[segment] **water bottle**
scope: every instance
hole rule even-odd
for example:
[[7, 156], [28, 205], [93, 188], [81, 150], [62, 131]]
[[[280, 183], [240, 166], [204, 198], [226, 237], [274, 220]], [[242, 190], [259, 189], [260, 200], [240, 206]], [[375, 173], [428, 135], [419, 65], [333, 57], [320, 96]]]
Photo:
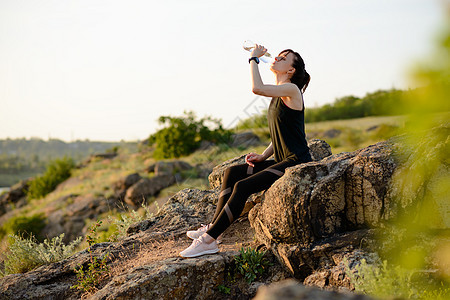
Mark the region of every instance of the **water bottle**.
[[[256, 46], [257, 45], [253, 42], [249, 40], [245, 40], [247, 41], [244, 41], [243, 48], [247, 51], [251, 52]], [[266, 52], [263, 56], [259, 58], [259, 59], [265, 63], [269, 63], [269, 62], [273, 61], [272, 57], [270, 53]]]

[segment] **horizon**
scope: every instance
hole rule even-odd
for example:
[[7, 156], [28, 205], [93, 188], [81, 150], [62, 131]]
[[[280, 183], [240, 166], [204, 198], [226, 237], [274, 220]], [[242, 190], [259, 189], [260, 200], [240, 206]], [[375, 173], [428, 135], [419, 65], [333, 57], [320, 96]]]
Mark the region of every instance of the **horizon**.
[[[443, 24], [443, 6], [440, 1], [418, 0], [374, 0], [363, 3], [353, 0], [336, 3], [330, 0], [317, 3], [306, 1], [291, 2], [292, 10], [282, 10], [286, 7], [258, 1], [256, 13], [252, 4], [235, 1], [228, 7], [198, 0], [187, 3], [174, 0], [165, 3], [141, 1], [130, 3], [118, 0], [105, 2], [73, 1], [26, 1], [27, 6], [12, 0], [0, 2], [0, 26], [3, 30], [0, 42], [0, 139], [40, 138], [67, 141], [85, 140], [102, 142], [141, 141], [159, 129], [157, 118], [162, 115], [179, 116], [186, 110], [192, 110], [200, 117], [208, 115], [221, 120], [225, 128], [261, 110], [269, 101], [251, 94], [248, 61], [249, 53], [242, 49], [242, 42], [248, 39], [266, 46], [273, 55], [285, 48], [292, 48], [302, 55], [312, 79], [305, 95], [305, 109], [331, 103], [338, 98], [352, 95], [358, 97], [380, 90], [415, 88], [407, 77], [416, 64], [431, 54], [433, 44]], [[259, 67], [264, 84], [273, 84], [273, 75], [262, 62]], [[286, 18], [278, 19], [280, 13], [284, 13]]]

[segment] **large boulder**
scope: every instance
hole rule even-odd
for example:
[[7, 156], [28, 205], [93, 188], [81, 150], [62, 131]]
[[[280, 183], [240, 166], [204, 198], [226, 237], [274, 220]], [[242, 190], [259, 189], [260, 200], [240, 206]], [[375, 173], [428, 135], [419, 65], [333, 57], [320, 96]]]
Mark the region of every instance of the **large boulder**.
[[148, 197], [153, 196], [157, 194], [163, 189], [175, 183], [176, 181], [174, 175], [165, 174], [163, 175], [156, 176], [149, 178], [144, 178], [140, 179], [137, 183], [133, 184], [126, 192], [124, 201], [128, 204], [134, 207], [140, 206], [143, 202], [146, 203]]
[[251, 131], [247, 131], [247, 132], [238, 133], [232, 135], [231, 140], [230, 146], [233, 147], [241, 147], [246, 148], [252, 146], [259, 145], [261, 142], [258, 136]]
[[184, 189], [179, 192], [170, 198], [153, 218], [133, 225], [128, 230], [128, 234], [132, 235], [141, 231], [162, 232], [169, 232], [173, 236], [177, 236], [184, 235], [187, 230], [196, 228], [202, 223], [210, 222], [213, 216], [218, 197], [218, 190], [205, 191], [196, 189]]
[[316, 288], [305, 286], [299, 282], [293, 279], [288, 279], [266, 286], [262, 286], [253, 300], [369, 300], [373, 298], [364, 295], [360, 295], [347, 292], [348, 293], [340, 293], [332, 291], [326, 291]]
[[153, 164], [146, 168], [147, 173], [148, 172], [154, 172], [155, 176], [166, 175], [174, 175], [183, 171], [189, 170], [193, 168], [190, 164], [184, 161], [178, 160], [174, 160], [172, 161], [159, 161]]
[[313, 249], [314, 244], [326, 238], [346, 232], [379, 225], [381, 221], [387, 218], [390, 202], [385, 197], [391, 177], [397, 165], [392, 154], [392, 145], [386, 141], [349, 153], [343, 153], [331, 156], [319, 161], [299, 165], [287, 169], [284, 176], [277, 180], [266, 193], [264, 202], [255, 206], [249, 215], [250, 223], [255, 229], [256, 238], [267, 245], [292, 274], [298, 278], [303, 278], [311, 272], [311, 268], [304, 268], [309, 263], [304, 260], [304, 252]]
[[[100, 215], [111, 210], [111, 208], [120, 207], [117, 198], [111, 197], [112, 198], [96, 197], [93, 195], [83, 195], [69, 194], [69, 195], [61, 197], [56, 200], [49, 206], [46, 209], [47, 222], [41, 234], [46, 237], [51, 238], [58, 236], [63, 233], [65, 234], [64, 239], [65, 242], [69, 242], [86, 233], [86, 220], [94, 220]], [[64, 206], [64, 210], [60, 208]]]
[[113, 185], [113, 187], [114, 191], [118, 198], [123, 199], [125, 196], [127, 189], [129, 188], [143, 178], [137, 173], [132, 173], [120, 179], [116, 182]]
[[0, 215], [2, 215], [9, 211], [10, 211], [14, 208], [18, 208], [26, 204], [26, 197], [32, 178], [24, 180], [12, 186], [9, 191], [1, 195], [0, 196]]

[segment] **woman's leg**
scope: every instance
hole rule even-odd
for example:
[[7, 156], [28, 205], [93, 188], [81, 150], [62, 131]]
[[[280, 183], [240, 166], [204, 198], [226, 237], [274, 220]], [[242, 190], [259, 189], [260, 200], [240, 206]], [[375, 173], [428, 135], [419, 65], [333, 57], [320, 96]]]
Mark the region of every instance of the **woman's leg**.
[[225, 204], [226, 204], [232, 193], [234, 186], [238, 181], [250, 176], [276, 163], [272, 160], [267, 160], [262, 162], [256, 163], [254, 168], [246, 164], [235, 165], [230, 167], [225, 170], [222, 185], [217, 204], [215, 213], [211, 222], [211, 224], [214, 223], [221, 212]]
[[[223, 206], [218, 216], [215, 216], [215, 219], [212, 225], [206, 233], [215, 239], [230, 226], [235, 219], [239, 217], [245, 205], [246, 199], [252, 194], [267, 189], [279, 178], [284, 175], [284, 170], [289, 167], [299, 164], [299, 161], [283, 161], [271, 165], [256, 173], [246, 178], [240, 180], [235, 183], [233, 190], [227, 202]], [[255, 168], [257, 167], [255, 163]]]

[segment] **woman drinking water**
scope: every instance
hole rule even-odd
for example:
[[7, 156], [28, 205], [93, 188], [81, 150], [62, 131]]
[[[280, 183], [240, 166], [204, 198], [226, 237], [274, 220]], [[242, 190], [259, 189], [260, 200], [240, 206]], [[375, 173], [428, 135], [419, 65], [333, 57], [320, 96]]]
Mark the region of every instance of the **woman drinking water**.
[[[240, 215], [245, 205], [247, 199], [251, 194], [267, 189], [284, 174], [285, 169], [302, 163], [311, 162], [311, 158], [305, 135], [304, 116], [304, 103], [303, 94], [309, 83], [310, 77], [305, 68], [305, 64], [301, 56], [296, 52], [290, 49], [283, 50], [275, 59], [270, 68], [275, 76], [275, 85], [263, 84], [258, 67], [260, 57], [266, 53], [267, 49], [260, 45], [255, 45], [249, 60], [251, 70], [252, 90], [254, 94], [268, 97], [272, 97], [267, 114], [271, 142], [262, 154], [250, 153], [245, 156], [245, 164], [232, 166], [226, 169], [215, 213], [210, 224], [201, 226], [198, 230], [187, 232], [187, 236], [194, 240], [188, 248], [180, 252], [180, 256], [187, 258], [216, 253], [219, 251], [218, 245], [221, 241], [221, 235]], [[273, 155], [275, 160], [266, 160]]]

